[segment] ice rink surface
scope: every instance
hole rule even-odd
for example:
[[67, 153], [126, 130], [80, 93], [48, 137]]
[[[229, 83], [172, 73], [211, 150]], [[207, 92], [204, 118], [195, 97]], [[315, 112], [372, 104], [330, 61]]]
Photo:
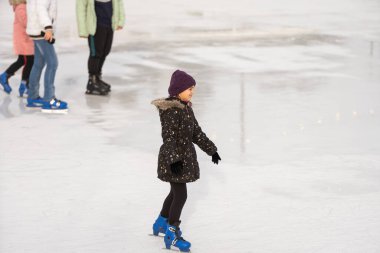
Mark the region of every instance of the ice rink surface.
[[[192, 243], [192, 253], [380, 253], [380, 14], [380, 0], [318, 0], [314, 1], [286, 0], [277, 3], [260, 0], [228, 0], [187, 1], [169, 0], [125, 1], [126, 19], [125, 29], [115, 34], [113, 49], [104, 66], [104, 79], [112, 84], [112, 91], [108, 97], [86, 96], [88, 46], [86, 40], [77, 38], [74, 0], [59, 1], [56, 46], [59, 62], [56, 80], [56, 96], [68, 102], [70, 109], [68, 115], [48, 115], [25, 109], [25, 99], [17, 97], [20, 73], [10, 80], [14, 91], [10, 96], [0, 91], [0, 253], [138, 253], [163, 252], [163, 239], [147, 236], [170, 187], [156, 178], [157, 156], [161, 141], [158, 111], [149, 103], [153, 99], [166, 96], [171, 73], [178, 68], [185, 70], [197, 79], [196, 93], [193, 99], [193, 109], [202, 128], [218, 147], [223, 162], [217, 166], [211, 162], [211, 158], [197, 149], [201, 170], [201, 180], [188, 185], [188, 199], [182, 214], [182, 228], [185, 238]], [[4, 71], [16, 58], [12, 53], [12, 10], [5, 1], [0, 1], [0, 72]]]

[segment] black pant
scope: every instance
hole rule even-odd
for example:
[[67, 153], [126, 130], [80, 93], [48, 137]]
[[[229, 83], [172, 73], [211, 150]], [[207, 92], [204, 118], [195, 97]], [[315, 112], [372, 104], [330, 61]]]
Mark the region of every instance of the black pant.
[[22, 80], [27, 81], [29, 80], [30, 73], [33, 65], [34, 60], [34, 56], [32, 55], [19, 55], [17, 61], [10, 65], [6, 72], [9, 77], [14, 75], [21, 67], [23, 67], [22, 76]]
[[170, 183], [171, 187], [170, 192], [166, 198], [165, 200], [160, 215], [166, 218], [168, 218], [169, 225], [175, 225], [179, 224], [181, 212], [187, 199], [187, 190], [186, 183]]
[[95, 35], [90, 35], [88, 38], [88, 42], [90, 50], [90, 55], [88, 61], [88, 70], [90, 75], [100, 75], [102, 72], [102, 68], [106, 58], [111, 50], [113, 39], [113, 32], [112, 28], [108, 27], [104, 27], [97, 24], [97, 27]]

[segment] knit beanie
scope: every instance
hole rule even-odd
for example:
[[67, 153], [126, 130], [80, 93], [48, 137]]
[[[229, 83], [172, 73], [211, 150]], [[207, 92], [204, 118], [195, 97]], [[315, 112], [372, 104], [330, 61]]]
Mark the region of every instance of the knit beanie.
[[188, 74], [185, 72], [180, 70], [176, 70], [172, 75], [170, 83], [168, 90], [170, 96], [176, 96], [187, 89], [191, 87], [196, 85], [196, 82], [193, 77]]

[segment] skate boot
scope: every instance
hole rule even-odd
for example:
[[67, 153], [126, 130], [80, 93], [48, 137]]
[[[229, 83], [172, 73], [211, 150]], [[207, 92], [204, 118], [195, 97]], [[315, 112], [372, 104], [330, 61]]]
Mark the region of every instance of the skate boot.
[[68, 104], [65, 102], [54, 98], [49, 101], [51, 102], [45, 102], [42, 107], [41, 110], [43, 113], [67, 113], [68, 109]]
[[87, 87], [86, 94], [101, 95], [103, 96], [108, 94], [107, 88], [99, 81], [96, 75], [90, 75], [87, 85]]
[[162, 217], [164, 216], [159, 215], [159, 217], [158, 217], [153, 225], [153, 235], [158, 236], [159, 234], [160, 233], [165, 234], [165, 233], [167, 229], [167, 218]]
[[[168, 223], [168, 219], [160, 215], [159, 216], [153, 225], [153, 235], [158, 236], [159, 234], [160, 233], [165, 234], [167, 229]], [[179, 227], [178, 229], [178, 233], [181, 237], [182, 233]]]
[[177, 247], [181, 252], [188, 252], [190, 251], [191, 243], [187, 241], [179, 235], [179, 221], [177, 226], [175, 226], [168, 224], [164, 240], [166, 248], [170, 250], [171, 246]]
[[102, 75], [101, 74], [97, 76], [98, 81], [100, 81], [103, 85], [104, 86], [106, 87], [108, 93], [109, 92], [111, 91], [111, 85], [107, 83], [102, 79]]
[[41, 108], [45, 103], [41, 97], [36, 97], [38, 98], [34, 99], [28, 97], [27, 99], [27, 103], [26, 107], [31, 108]]
[[0, 83], [3, 87], [4, 91], [8, 94], [10, 94], [12, 90], [12, 89], [9, 85], [8, 80], [10, 76], [5, 72], [0, 75]]
[[19, 87], [19, 91], [20, 97], [23, 97], [24, 93], [27, 94], [27, 81], [23, 80], [22, 80]]

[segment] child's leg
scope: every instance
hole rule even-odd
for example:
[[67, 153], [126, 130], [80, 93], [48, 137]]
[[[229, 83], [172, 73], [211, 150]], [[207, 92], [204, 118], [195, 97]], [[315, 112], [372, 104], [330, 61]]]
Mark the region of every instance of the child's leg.
[[105, 33], [106, 34], [104, 48], [103, 50], [104, 52], [101, 57], [100, 60], [99, 70], [98, 71], [100, 75], [102, 73], [102, 69], [106, 58], [109, 54], [111, 51], [113, 40], [113, 31], [110, 27]]
[[19, 86], [19, 93], [20, 97], [23, 97], [24, 93], [27, 92], [28, 88], [28, 83], [31, 70], [31, 69], [33, 65], [34, 56], [32, 55], [23, 55], [24, 63], [24, 65], [22, 73], [22, 79]]
[[21, 55], [19, 55], [16, 61], [8, 67], [9, 68], [5, 71], [7, 74], [8, 78], [14, 75], [16, 71], [17, 72], [24, 64], [24, 57]]
[[187, 199], [187, 190], [186, 183], [170, 183], [171, 185], [171, 189], [173, 193], [173, 200], [170, 209], [168, 221], [170, 225], [174, 225], [178, 226], [179, 225], [181, 213], [185, 203]]
[[32, 55], [25, 55], [24, 57], [23, 55], [24, 61], [24, 67], [22, 73], [22, 80], [24, 81], [28, 81], [29, 79], [31, 70], [33, 66], [34, 60], [34, 56]]
[[162, 211], [161, 209], [160, 215], [165, 218], [167, 218], [169, 217], [170, 209], [172, 204], [173, 198], [173, 192], [172, 187], [171, 189], [163, 204]]
[[30, 74], [29, 81], [29, 93], [28, 98], [33, 99], [35, 99], [39, 97], [39, 91], [41, 74], [43, 69], [45, 65], [45, 62], [42, 49], [41, 43], [44, 41], [40, 40], [35, 40], [34, 43], [35, 54], [34, 57], [34, 63]]
[[103, 57], [105, 53], [105, 48], [107, 36], [107, 29], [103, 27], [99, 26], [98, 25], [96, 32], [94, 36], [89, 36], [88, 43], [89, 41], [90, 52], [90, 56], [88, 60], [88, 70], [90, 75], [98, 75], [100, 74], [100, 70], [101, 60]]
[[46, 41], [44, 40], [42, 45], [44, 56], [45, 56], [46, 66], [44, 81], [44, 98], [43, 96], [44, 101], [49, 101], [55, 97], [55, 84], [54, 86], [56, 71], [58, 67], [58, 61], [54, 46]]

